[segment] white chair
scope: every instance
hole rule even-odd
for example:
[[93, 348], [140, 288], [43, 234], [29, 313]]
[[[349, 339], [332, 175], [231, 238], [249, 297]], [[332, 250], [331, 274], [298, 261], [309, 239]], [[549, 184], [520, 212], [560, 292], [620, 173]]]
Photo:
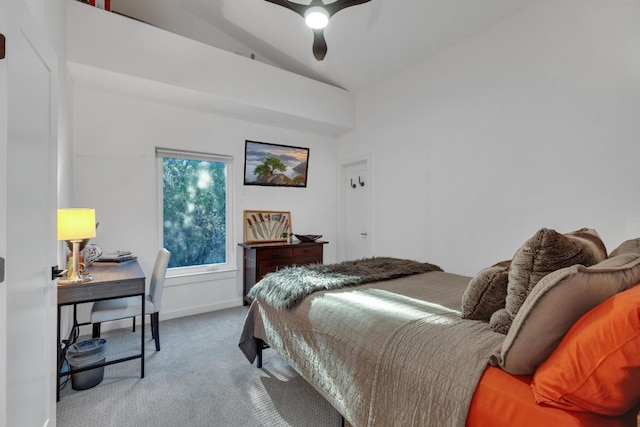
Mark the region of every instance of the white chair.
[[[100, 338], [101, 323], [133, 317], [133, 329], [135, 332], [135, 317], [141, 314], [141, 298], [137, 296], [130, 297], [99, 301], [94, 303], [91, 310], [90, 320], [93, 325], [93, 338]], [[155, 341], [156, 351], [160, 351], [159, 326], [159, 313], [161, 306], [162, 293], [166, 270], [170, 259], [170, 252], [163, 248], [158, 253], [150, 281], [149, 294], [145, 296], [145, 315], [150, 315], [152, 335]]]

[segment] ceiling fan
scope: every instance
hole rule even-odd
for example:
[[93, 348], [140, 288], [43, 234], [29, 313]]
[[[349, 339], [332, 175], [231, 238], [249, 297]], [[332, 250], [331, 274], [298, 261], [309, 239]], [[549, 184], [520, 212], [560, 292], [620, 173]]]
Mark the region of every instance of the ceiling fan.
[[323, 60], [327, 51], [327, 46], [323, 31], [324, 27], [328, 24], [329, 18], [341, 10], [350, 7], [368, 2], [371, 0], [338, 0], [332, 3], [324, 4], [322, 0], [313, 0], [308, 5], [296, 3], [286, 0], [265, 0], [268, 2], [282, 6], [291, 10], [302, 16], [309, 27], [312, 28], [314, 34], [313, 51], [315, 58], [319, 61]]

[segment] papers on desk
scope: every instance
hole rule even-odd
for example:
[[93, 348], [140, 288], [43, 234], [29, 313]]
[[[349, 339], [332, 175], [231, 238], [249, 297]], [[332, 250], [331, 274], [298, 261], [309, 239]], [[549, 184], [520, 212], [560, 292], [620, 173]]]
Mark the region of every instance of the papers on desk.
[[107, 253], [103, 253], [99, 258], [94, 261], [97, 262], [119, 262], [117, 263], [133, 260], [138, 257], [133, 256], [131, 252], [127, 251], [117, 251], [115, 252]]

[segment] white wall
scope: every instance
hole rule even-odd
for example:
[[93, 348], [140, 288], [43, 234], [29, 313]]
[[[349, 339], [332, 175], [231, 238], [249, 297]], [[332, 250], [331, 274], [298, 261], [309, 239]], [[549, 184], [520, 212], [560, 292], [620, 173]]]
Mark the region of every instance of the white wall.
[[[107, 93], [87, 88], [76, 88], [74, 98], [74, 169], [75, 181], [73, 195], [76, 205], [94, 207], [100, 225], [93, 241], [106, 251], [129, 250], [138, 255], [145, 273], [151, 271], [157, 250], [161, 245], [157, 170], [155, 147], [175, 148], [233, 156], [234, 203], [236, 224], [230, 233], [234, 243], [243, 242], [241, 217], [243, 209], [290, 210], [295, 232], [324, 234], [330, 242], [335, 240], [335, 146], [333, 138], [298, 132]], [[308, 188], [282, 188], [244, 187], [242, 183], [245, 139], [310, 147]], [[222, 281], [218, 275], [167, 281], [163, 301], [162, 318], [234, 306], [241, 304], [242, 262], [239, 252], [237, 260], [240, 271], [236, 277], [225, 274]], [[327, 261], [335, 258], [334, 244], [324, 246]]]
[[434, 262], [450, 272], [472, 275], [481, 268], [511, 257], [517, 248], [542, 226], [566, 232], [586, 226], [597, 229], [610, 251], [626, 239], [640, 236], [640, 176], [637, 163], [640, 153], [640, 2], [623, 0], [564, 0], [542, 2], [357, 96], [357, 129], [340, 137], [339, 159], [351, 159], [365, 153], [372, 153], [373, 229], [371, 233], [374, 254], [404, 256]]
[[[73, 84], [73, 205], [94, 207], [99, 225], [96, 238], [91, 240], [106, 251], [129, 250], [138, 256], [143, 270], [150, 274], [157, 250], [161, 246], [156, 147], [181, 149], [233, 156], [233, 199], [235, 226], [229, 231], [236, 250], [235, 262], [238, 270], [170, 279], [165, 282], [161, 319], [209, 311], [242, 304], [242, 251], [236, 244], [243, 241], [242, 214], [243, 209], [288, 210], [292, 213], [293, 232], [323, 235], [331, 244], [324, 246], [326, 263], [335, 261], [336, 217], [336, 139], [333, 133], [351, 125], [355, 101], [352, 96], [339, 89], [274, 69], [267, 65], [218, 50], [109, 13], [71, 2], [69, 6], [69, 53]], [[245, 139], [310, 148], [307, 188], [273, 188], [242, 185]], [[177, 58], [185, 62], [163, 67], [156, 48], [162, 42], [173, 45], [177, 53], [198, 51], [191, 64], [186, 56]], [[200, 54], [212, 57], [215, 68], [197, 73], [199, 82], [187, 76], [179, 83], [179, 69], [194, 72], [206, 62]], [[245, 82], [263, 81], [264, 90], [246, 91]], [[83, 32], [96, 35], [81, 43]], [[335, 102], [336, 109], [322, 107], [325, 102]], [[351, 111], [344, 116], [335, 112]], [[85, 317], [88, 306], [79, 315]], [[136, 56], [130, 52], [145, 52]]]
[[[130, 249], [139, 254], [143, 267], [149, 272], [159, 241], [153, 146], [164, 146], [231, 154], [236, 160], [235, 178], [241, 183], [244, 139], [311, 147], [309, 189], [269, 189], [236, 185], [234, 204], [237, 218], [243, 209], [291, 209], [295, 231], [323, 234], [332, 244], [325, 246], [327, 263], [336, 259], [336, 175], [338, 162], [371, 154], [373, 202], [371, 235], [374, 255], [393, 255], [435, 262], [448, 271], [471, 275], [484, 266], [510, 258], [523, 241], [544, 226], [566, 232], [585, 226], [597, 229], [610, 250], [625, 239], [640, 236], [640, 204], [635, 160], [640, 152], [636, 139], [640, 132], [640, 35], [638, 2], [594, 0], [543, 1], [357, 96], [357, 127], [336, 140], [332, 135], [351, 125], [303, 103], [304, 97], [289, 96], [269, 106], [270, 96], [261, 93], [244, 118], [235, 103], [251, 93], [243, 91], [225, 113], [216, 84], [206, 81], [203, 97], [193, 86], [178, 86], [176, 68], [189, 68], [189, 64], [173, 65], [165, 76], [152, 58], [154, 79], [144, 77], [144, 66], [116, 65], [108, 58], [98, 57], [77, 41], [85, 25], [96, 26], [96, 14], [69, 23], [70, 54], [74, 76], [74, 202], [96, 207], [101, 224], [95, 241], [107, 250]], [[241, 276], [183, 284], [169, 283], [164, 318], [240, 303]], [[332, 88], [319, 98], [349, 111], [349, 99]], [[229, 61], [248, 61], [257, 73], [267, 66], [233, 55]], [[285, 89], [292, 75], [281, 74], [271, 80]], [[294, 78], [304, 88], [324, 94], [323, 87]], [[127, 62], [140, 47], [134, 43], [125, 50]], [[236, 242], [242, 241], [239, 223], [234, 230]], [[226, 61], [224, 54], [211, 51], [218, 61]], [[104, 12], [109, 25], [120, 25]], [[156, 40], [143, 32], [141, 39]], [[82, 9], [72, 8], [72, 17]], [[121, 33], [116, 26], [110, 34]]]
[[131, 19], [71, 0], [67, 0], [67, 35], [68, 57], [76, 72], [83, 71], [111, 89], [117, 82], [118, 90], [146, 98], [163, 99], [176, 105], [180, 104], [205, 111], [216, 111], [227, 116], [240, 116], [247, 119], [300, 129], [307, 129], [334, 135], [353, 128], [354, 113], [354, 96], [345, 90], [309, 79], [236, 54], [221, 50]]

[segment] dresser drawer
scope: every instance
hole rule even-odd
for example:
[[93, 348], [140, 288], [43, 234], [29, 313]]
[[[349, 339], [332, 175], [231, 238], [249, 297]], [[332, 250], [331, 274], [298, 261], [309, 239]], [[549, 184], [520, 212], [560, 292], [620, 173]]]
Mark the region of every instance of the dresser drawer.
[[291, 265], [291, 261], [289, 258], [285, 260], [277, 260], [263, 261], [259, 263], [258, 270], [256, 276], [258, 282], [265, 274], [273, 272], [285, 267]]
[[315, 258], [321, 261], [323, 256], [323, 245], [309, 245], [307, 246], [299, 246], [293, 248], [293, 256], [296, 258], [302, 257], [307, 258]]
[[294, 255], [294, 249], [290, 247], [284, 248], [267, 248], [261, 249], [257, 252], [257, 256], [260, 261], [266, 260], [279, 259], [291, 259]]

